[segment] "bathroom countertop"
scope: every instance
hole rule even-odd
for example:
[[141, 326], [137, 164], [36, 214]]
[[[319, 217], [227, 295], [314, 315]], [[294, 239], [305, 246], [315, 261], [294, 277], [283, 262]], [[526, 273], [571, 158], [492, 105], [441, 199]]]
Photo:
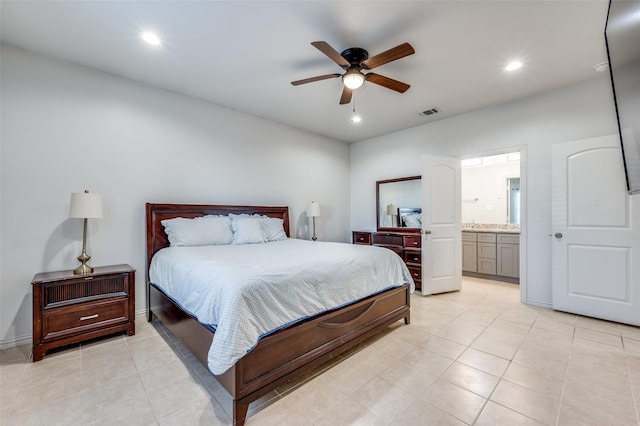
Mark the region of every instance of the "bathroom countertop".
[[520, 233], [520, 229], [519, 225], [495, 224], [463, 224], [462, 228], [462, 232], [472, 232], [495, 233], [501, 233], [518, 234]]

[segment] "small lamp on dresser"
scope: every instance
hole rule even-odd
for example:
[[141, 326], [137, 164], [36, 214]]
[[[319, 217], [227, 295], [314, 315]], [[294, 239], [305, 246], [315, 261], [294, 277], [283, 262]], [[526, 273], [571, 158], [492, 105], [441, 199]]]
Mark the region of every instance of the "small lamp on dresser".
[[395, 227], [397, 226], [396, 217], [398, 214], [398, 210], [395, 204], [392, 203], [387, 205], [387, 213], [390, 217], [391, 223], [391, 227]]
[[315, 221], [316, 217], [322, 216], [321, 215], [320, 208], [319, 204], [313, 201], [308, 205], [307, 212], [306, 211], [307, 217], [312, 217], [313, 225], [313, 233], [312, 240], [315, 241], [317, 240], [316, 231], [316, 226]]
[[87, 219], [93, 218], [103, 218], [102, 199], [100, 195], [91, 193], [86, 189], [83, 193], [72, 193], [71, 198], [69, 214], [70, 218], [83, 218], [83, 242], [81, 255], [77, 259], [82, 263], [79, 267], [74, 269], [73, 273], [79, 275], [89, 274], [93, 272], [93, 268], [87, 265], [90, 257], [86, 252]]

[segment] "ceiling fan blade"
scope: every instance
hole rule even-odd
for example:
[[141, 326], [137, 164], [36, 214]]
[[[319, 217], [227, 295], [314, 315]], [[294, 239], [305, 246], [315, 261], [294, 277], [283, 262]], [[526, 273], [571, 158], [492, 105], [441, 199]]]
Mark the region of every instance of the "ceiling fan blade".
[[366, 75], [367, 81], [377, 84], [392, 90], [402, 93], [406, 92], [410, 87], [410, 85], [375, 73], [370, 73]]
[[349, 67], [351, 64], [334, 49], [327, 43], [323, 41], [317, 41], [310, 43], [315, 47], [335, 62], [342, 67]]
[[342, 75], [340, 74], [328, 74], [326, 75], [318, 76], [310, 78], [294, 81], [290, 83], [295, 86], [299, 85], [313, 82], [332, 78], [340, 77]]
[[412, 46], [408, 43], [403, 43], [393, 48], [379, 54], [362, 62], [361, 64], [364, 69], [371, 69], [396, 60], [401, 58], [416, 53]]
[[353, 89], [350, 89], [345, 86], [344, 86], [342, 94], [340, 100], [340, 105], [347, 104], [351, 102], [352, 97]]

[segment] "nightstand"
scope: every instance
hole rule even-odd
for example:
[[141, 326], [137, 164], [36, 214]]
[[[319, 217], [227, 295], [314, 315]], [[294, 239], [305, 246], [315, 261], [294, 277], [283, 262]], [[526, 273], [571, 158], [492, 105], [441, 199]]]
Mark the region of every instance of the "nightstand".
[[72, 270], [36, 274], [32, 280], [33, 300], [33, 362], [41, 360], [44, 356], [46, 350], [114, 333], [126, 331], [130, 336], [135, 334], [135, 270], [127, 264], [100, 267], [95, 267], [93, 273], [85, 275], [74, 275]]

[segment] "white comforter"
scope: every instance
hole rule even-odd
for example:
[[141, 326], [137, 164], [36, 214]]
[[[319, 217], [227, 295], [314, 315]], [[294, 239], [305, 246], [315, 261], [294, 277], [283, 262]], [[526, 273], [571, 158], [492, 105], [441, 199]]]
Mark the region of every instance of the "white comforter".
[[215, 374], [222, 374], [257, 344], [260, 337], [305, 318], [349, 303], [386, 289], [408, 282], [414, 290], [413, 280], [405, 264], [396, 253], [384, 248], [360, 245], [289, 239], [263, 244], [187, 247], [171, 247], [160, 250], [153, 258], [150, 269], [150, 280], [202, 323], [214, 327], [216, 331], [208, 356], [209, 369]]

